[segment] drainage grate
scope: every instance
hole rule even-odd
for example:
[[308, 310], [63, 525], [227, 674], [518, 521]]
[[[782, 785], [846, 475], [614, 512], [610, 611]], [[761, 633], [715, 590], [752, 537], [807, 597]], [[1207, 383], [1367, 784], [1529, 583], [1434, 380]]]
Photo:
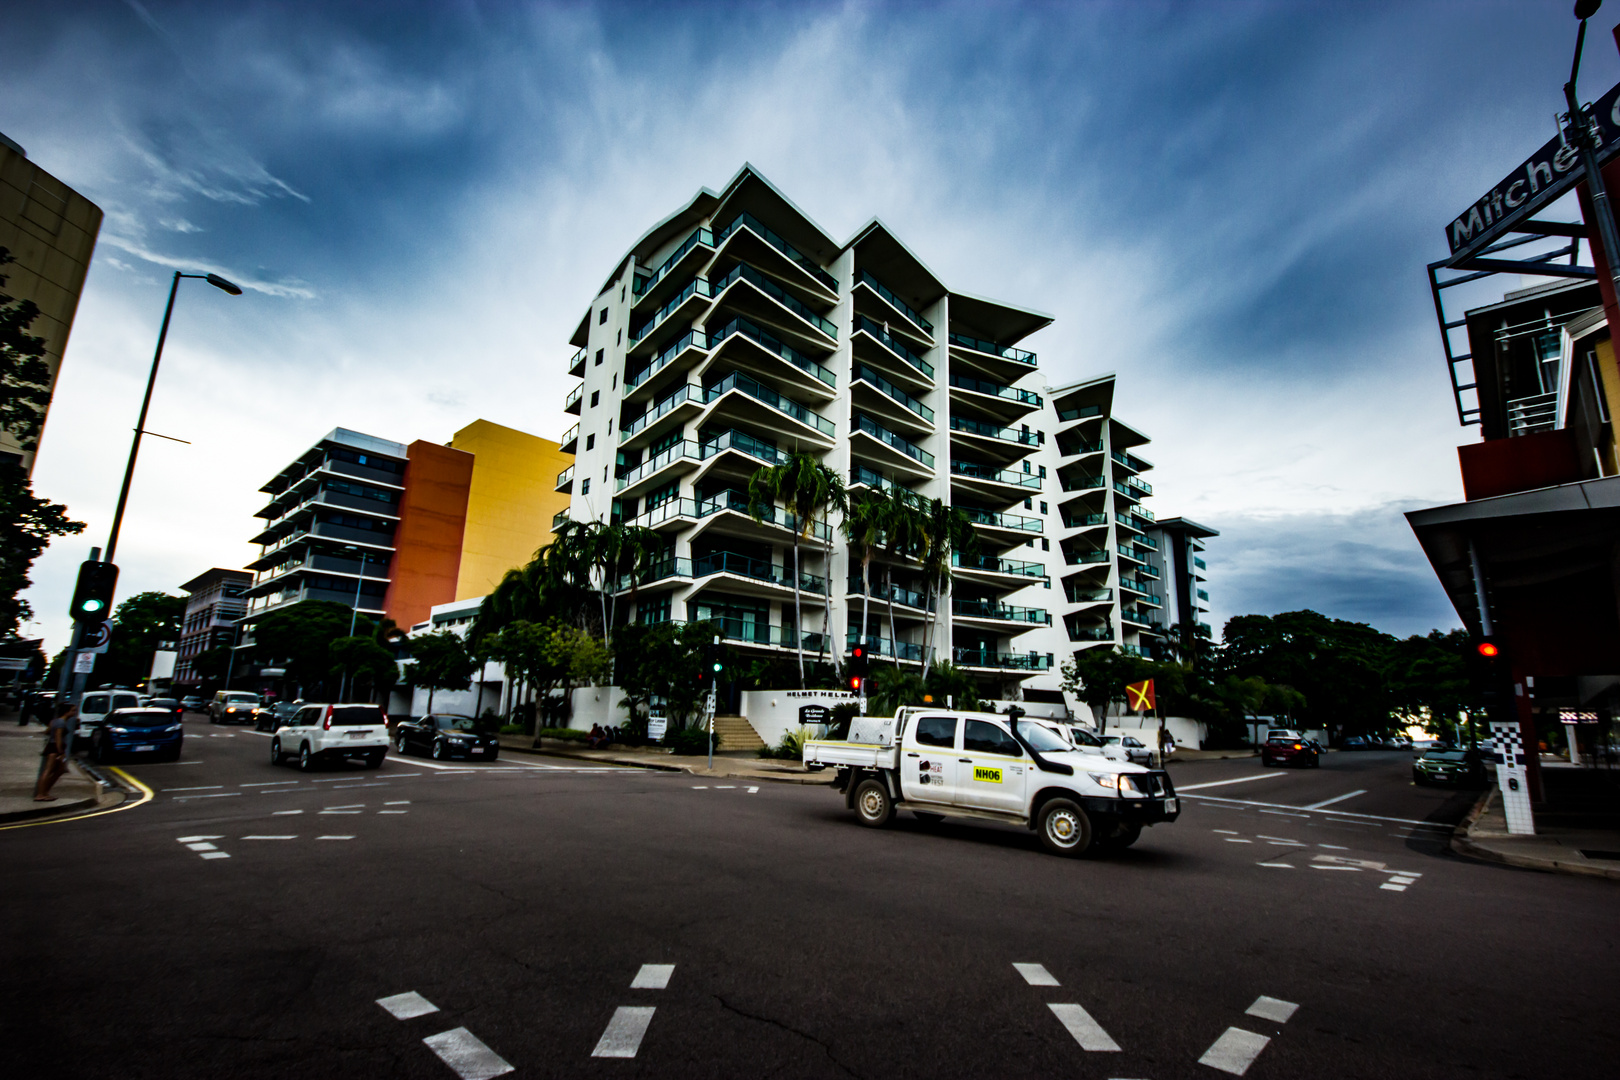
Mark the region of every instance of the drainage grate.
[[1615, 861], [1620, 861], [1620, 851], [1599, 850], [1591, 849], [1580, 849], [1580, 853], [1585, 857], [1589, 859], [1595, 859]]

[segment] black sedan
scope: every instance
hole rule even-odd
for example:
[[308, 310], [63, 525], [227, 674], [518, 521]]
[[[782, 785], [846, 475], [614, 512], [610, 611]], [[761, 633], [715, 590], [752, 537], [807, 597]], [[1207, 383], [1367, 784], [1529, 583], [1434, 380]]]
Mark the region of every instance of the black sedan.
[[272, 733], [289, 721], [302, 705], [302, 700], [293, 702], [279, 702], [258, 706], [252, 712], [251, 716], [256, 731]]
[[1444, 783], [1470, 787], [1481, 786], [1485, 783], [1486, 773], [1480, 755], [1471, 750], [1442, 747], [1426, 750], [1413, 766], [1413, 782], [1419, 785]]
[[435, 760], [446, 760], [457, 756], [473, 760], [496, 760], [499, 750], [499, 741], [495, 734], [482, 727], [471, 717], [449, 714], [432, 714], [398, 723], [394, 731], [394, 747], [399, 754], [428, 753]]

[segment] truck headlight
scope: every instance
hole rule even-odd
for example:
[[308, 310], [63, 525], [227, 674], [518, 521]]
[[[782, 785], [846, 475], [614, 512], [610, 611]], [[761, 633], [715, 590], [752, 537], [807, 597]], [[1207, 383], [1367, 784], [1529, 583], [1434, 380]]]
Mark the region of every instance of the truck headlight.
[[1122, 778], [1114, 774], [1104, 774], [1088, 773], [1091, 779], [1100, 786], [1105, 788], [1117, 790], [1120, 786], [1120, 781]]
[[1137, 783], [1135, 777], [1127, 775], [1120, 775], [1118, 778], [1118, 786], [1122, 797], [1128, 792], [1137, 795], [1144, 795], [1146, 794]]

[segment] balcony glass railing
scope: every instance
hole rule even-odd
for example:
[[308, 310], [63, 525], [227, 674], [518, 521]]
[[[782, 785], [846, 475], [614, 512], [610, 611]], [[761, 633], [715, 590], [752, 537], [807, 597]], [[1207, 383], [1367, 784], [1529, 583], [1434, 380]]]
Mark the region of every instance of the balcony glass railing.
[[717, 349], [726, 339], [735, 334], [745, 337], [804, 371], [811, 374], [830, 387], [836, 385], [836, 379], [832, 372], [807, 356], [782, 342], [774, 336], [762, 330], [746, 319], [736, 318], [709, 336], [710, 348]]
[[[704, 497], [696, 503], [696, 516], [700, 518], [726, 511], [734, 511], [748, 516], [750, 503], [746, 493], [733, 489], [725, 489]], [[780, 507], [766, 505], [761, 516], [763, 522], [779, 526], [796, 533], [799, 528], [798, 516]], [[824, 522], [813, 522], [809, 535], [824, 543], [832, 537], [830, 527]]]
[[911, 489], [875, 471], [859, 464], [851, 466], [851, 484], [863, 484], [873, 488], [887, 491], [892, 493], [901, 492], [911, 493]]
[[958, 507], [975, 525], [980, 525], [1024, 532], [1039, 533], [1043, 531], [1043, 523], [1040, 518], [989, 511], [974, 507]]
[[683, 336], [660, 352], [646, 367], [626, 378], [625, 383], [626, 390], [634, 389], [668, 364], [687, 348], [709, 349], [709, 338], [701, 331], [695, 330]]
[[1144, 557], [1142, 553], [1128, 545], [1121, 544], [1116, 546], [1117, 552], [1122, 555], [1138, 562], [1144, 561]]
[[875, 277], [864, 269], [857, 272], [857, 282], [866, 285], [923, 331], [931, 337], [933, 333], [933, 326], [917, 312], [880, 283]]
[[879, 440], [930, 468], [934, 466], [934, 456], [909, 441], [881, 426], [863, 414], [855, 414], [853, 427]]
[[636, 278], [632, 288], [638, 297], [643, 295], [659, 281], [694, 247], [701, 244], [712, 248], [716, 246], [712, 232], [708, 228], [698, 227], [659, 268], [646, 276]]
[[999, 653], [993, 650], [979, 649], [968, 647], [956, 647], [952, 650], [954, 663], [964, 666], [1033, 671], [1047, 671], [1053, 668], [1053, 653]]
[[952, 565], [960, 568], [1037, 578], [1046, 577], [1044, 563], [1002, 559], [991, 556], [977, 555], [967, 555], [961, 552], [952, 552]]
[[[1144, 659], [1151, 659], [1152, 655], [1150, 651], [1140, 645], [1128, 644], [1119, 645], [1120, 650], [1125, 654]], [[1157, 624], [1149, 623], [1144, 621], [1140, 625], [1149, 626], [1154, 626]]]
[[836, 428], [832, 422], [796, 402], [783, 396], [773, 389], [744, 374], [734, 371], [719, 382], [712, 385], [704, 392], [704, 403], [712, 402], [728, 392], [735, 390], [766, 404], [806, 425], [811, 426], [829, 438], [835, 436]]
[[[797, 648], [799, 635], [790, 627], [781, 627], [750, 619], [712, 616], [702, 621], [706, 624], [715, 624], [726, 640], [743, 644], [764, 645], [792, 648]], [[823, 651], [824, 636], [816, 632], [805, 632], [803, 636], [803, 646], [806, 651]]]
[[575, 465], [570, 465], [557, 474], [555, 487], [560, 489], [571, 484], [574, 475]]
[[659, 308], [653, 312], [641, 326], [630, 333], [630, 344], [634, 345], [654, 329], [683, 303], [695, 295], [703, 297], [712, 297], [717, 290], [711, 288], [710, 283], [702, 277], [694, 277]]
[[1197, 595], [1200, 600], [1208, 601], [1209, 596], [1206, 590], [1196, 590]]
[[1060, 452], [1066, 456], [1073, 456], [1086, 455], [1102, 451], [1103, 445], [1101, 438], [1093, 441], [1077, 440], [1069, 442], [1060, 439], [1059, 444]]
[[700, 460], [704, 460], [726, 451], [733, 450], [755, 458], [769, 465], [776, 465], [786, 461], [789, 457], [770, 443], [731, 428], [706, 440], [701, 447]]
[[931, 423], [935, 417], [933, 410], [894, 385], [871, 368], [863, 364], [856, 364], [856, 378], [871, 385], [925, 420]]
[[567, 371], [575, 377], [583, 377], [588, 352], [586, 348], [580, 348], [569, 361]]
[[580, 430], [580, 424], [576, 423], [565, 433], [560, 441], [560, 446], [566, 446], [576, 441]]
[[1132, 509], [1135, 515], [1144, 519], [1150, 524], [1156, 520], [1154, 513], [1146, 507], [1138, 505]]
[[1153, 490], [1151, 484], [1132, 474], [1126, 481], [1127, 485], [1145, 495], [1151, 495]]
[[1037, 490], [1041, 488], [1041, 477], [1035, 473], [1000, 469], [977, 463], [953, 459], [950, 463], [950, 470], [952, 474], [974, 479], [1010, 485]]
[[852, 649], [857, 643], [863, 643], [868, 653], [873, 655], [893, 657], [906, 661], [921, 662], [923, 655], [922, 644], [911, 642], [894, 642], [890, 639], [875, 635], [868, 635], [863, 642], [857, 630], [851, 629], [846, 632], [846, 649]]
[[1128, 499], [1134, 500], [1139, 498], [1139, 493], [1133, 491], [1131, 487], [1119, 482], [1114, 482], [1109, 485], [1114, 492]]
[[667, 448], [636, 466], [620, 474], [617, 480], [617, 490], [621, 490], [655, 473], [679, 459], [702, 460], [703, 456], [697, 443], [691, 440], [683, 440]]
[[553, 516], [551, 527], [554, 532], [569, 520], [570, 516], [568, 510], [563, 510]]
[[1044, 433], [1036, 430], [1019, 430], [954, 416], [950, 418], [950, 429], [1027, 446], [1034, 446], [1044, 444]]
[[[645, 587], [656, 582], [672, 578], [693, 578], [692, 560], [688, 559], [670, 557], [659, 561], [643, 569], [637, 579], [637, 588]], [[630, 589], [631, 574], [623, 574], [617, 579], [616, 592]]]
[[894, 337], [886, 332], [882, 326], [863, 315], [856, 315], [856, 329], [865, 332], [898, 357], [931, 379], [935, 376], [933, 367]]
[[1107, 602], [1113, 600], [1113, 590], [1109, 588], [1099, 588], [1087, 589], [1070, 586], [1065, 586], [1065, 595], [1070, 603], [1084, 603]]
[[583, 383], [578, 386], [574, 387], [565, 398], [565, 412], [573, 411], [576, 406], [578, 406], [583, 396]]
[[714, 239], [716, 248], [740, 228], [746, 226], [768, 244], [783, 254], [836, 294], [839, 289], [838, 281], [829, 273], [751, 215], [743, 212], [728, 226], [716, 231]]
[[1089, 641], [1093, 642], [1114, 641], [1114, 631], [1108, 627], [1086, 627], [1068, 626], [1068, 636], [1071, 641], [1080, 642]]
[[1040, 395], [1030, 391], [953, 373], [950, 382], [955, 387], [1040, 408], [1044, 402]]
[[[934, 610], [934, 601], [926, 597], [922, 591], [904, 588], [897, 584], [884, 585], [880, 580], [871, 582], [870, 596], [874, 602], [887, 604], [891, 596], [895, 604], [922, 610]], [[852, 574], [848, 581], [848, 593], [858, 596], [864, 595], [860, 575]]]
[[1079, 550], [1065, 550], [1065, 562], [1069, 565], [1084, 565], [1110, 562], [1109, 553], [1104, 549], [1094, 548]]
[[[699, 578], [721, 573], [728, 573], [792, 589], [793, 585], [792, 575], [768, 560], [757, 559], [730, 552], [721, 551], [693, 559], [694, 576]], [[826, 584], [824, 578], [808, 573], [801, 573], [799, 577], [801, 590], [826, 595]]]
[[983, 600], [952, 600], [952, 615], [1010, 622], [1021, 622], [1036, 625], [1051, 625], [1051, 613], [1044, 609], [1001, 604]]
[[683, 384], [672, 393], [626, 425], [621, 428], [621, 443], [627, 440], [683, 403], [692, 402], [701, 405], [706, 401], [702, 388], [694, 384]]
[[948, 341], [953, 345], [979, 352], [998, 356], [1002, 358], [1032, 366], [1036, 365], [1036, 354], [1008, 346], [1004, 347], [991, 342], [954, 332], [950, 332]]
[[1156, 581], [1161, 580], [1161, 575], [1157, 568], [1150, 565], [1146, 565], [1138, 569], [1138, 576]]
[[1159, 546], [1158, 541], [1150, 537], [1142, 536], [1132, 537], [1132, 543], [1142, 547], [1157, 550]]
[[1202, 558], [1194, 557], [1192, 561], [1195, 567], [1200, 570], [1207, 569], [1206, 563]]
[[712, 283], [710, 295], [717, 296], [731, 284], [740, 279], [748, 282], [830, 338], [836, 340], [837, 334], [835, 325], [823, 318], [806, 305], [789, 294], [768, 277], [747, 264], [740, 263], [723, 277]]
[[1062, 520], [1065, 527], [1078, 529], [1106, 525], [1110, 519], [1106, 513], [1071, 513], [1065, 510], [1062, 515]]
[[668, 521], [680, 519], [694, 519], [698, 517], [696, 499], [682, 497], [668, 499], [628, 522], [633, 526], [652, 528]]
[[1103, 476], [1073, 476], [1065, 477], [1060, 474], [1060, 484], [1063, 491], [1068, 492], [1090, 490], [1104, 487], [1107, 482]]
[[1102, 407], [1095, 405], [1089, 405], [1058, 410], [1058, 415], [1061, 422], [1069, 422], [1088, 417], [1099, 416], [1103, 414]]

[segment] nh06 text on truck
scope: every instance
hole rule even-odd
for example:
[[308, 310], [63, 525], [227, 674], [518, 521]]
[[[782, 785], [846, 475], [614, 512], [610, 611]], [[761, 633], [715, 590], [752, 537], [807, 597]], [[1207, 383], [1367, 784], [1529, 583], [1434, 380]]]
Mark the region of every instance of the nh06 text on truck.
[[1180, 807], [1166, 772], [1111, 759], [1093, 750], [1077, 748], [1043, 725], [1020, 720], [1020, 714], [967, 713], [907, 707], [894, 718], [855, 718], [845, 740], [807, 740], [802, 754], [806, 765], [837, 768], [836, 787], [863, 825], [887, 826], [901, 804], [927, 823], [949, 816], [1020, 824], [1035, 831], [1049, 852], [1077, 856], [1092, 847], [1125, 848], [1135, 842], [1144, 826], [1177, 818]]

